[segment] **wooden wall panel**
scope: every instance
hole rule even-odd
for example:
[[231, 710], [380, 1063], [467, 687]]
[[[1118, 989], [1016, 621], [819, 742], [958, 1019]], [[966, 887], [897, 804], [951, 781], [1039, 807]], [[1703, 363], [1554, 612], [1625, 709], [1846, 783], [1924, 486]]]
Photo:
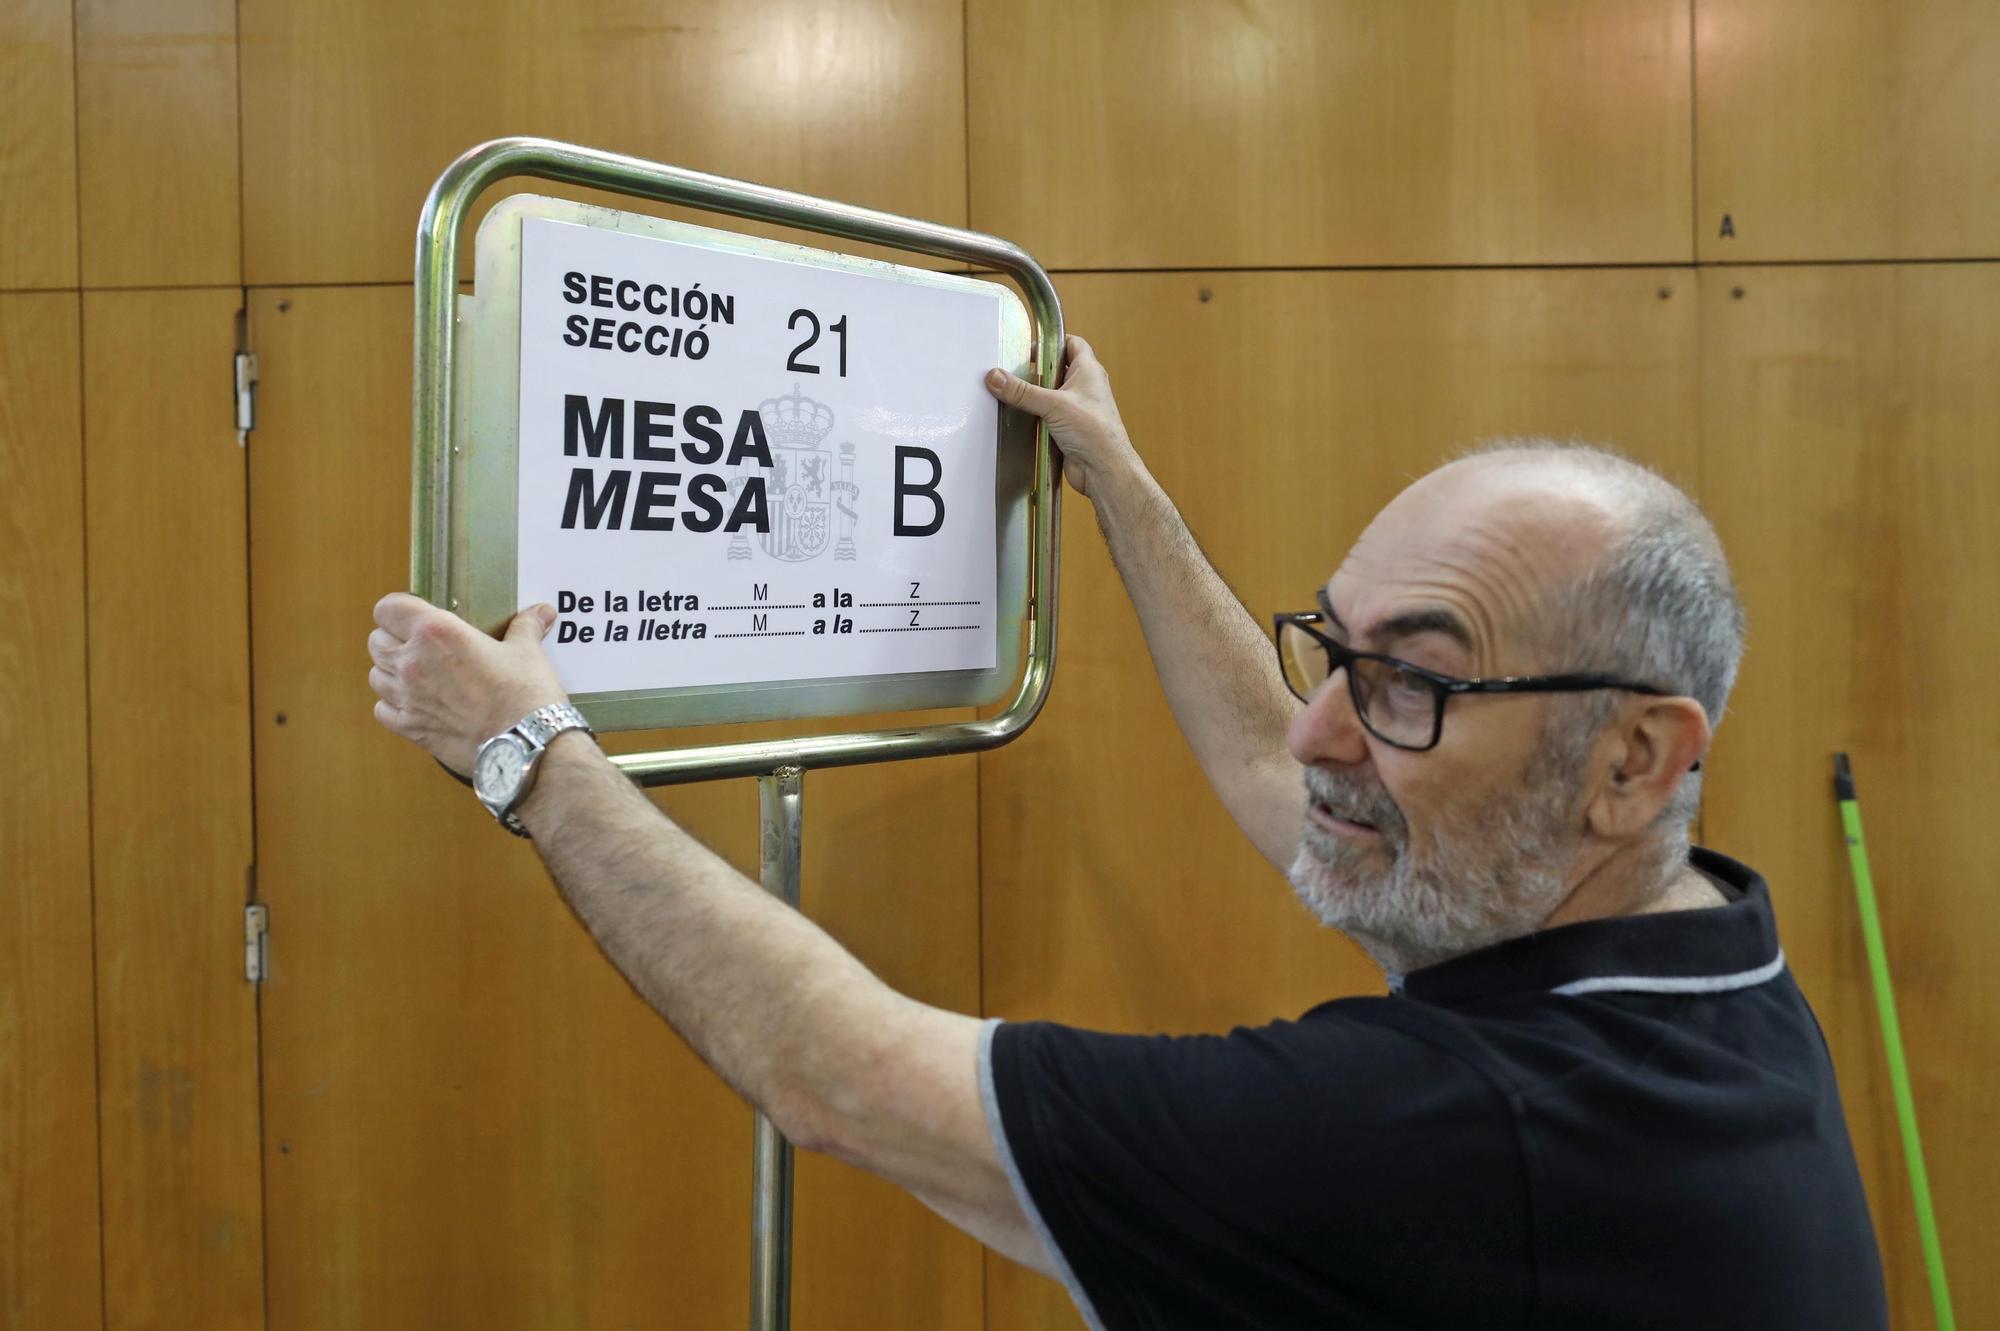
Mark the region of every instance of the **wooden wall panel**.
[[94, 849], [107, 1328], [262, 1328], [263, 1304], [256, 991], [243, 974], [243, 912], [251, 890], [251, 763], [243, 452], [236, 440], [229, 375], [241, 290], [87, 292], [84, 306]]
[[[264, 996], [271, 1321], [289, 1327], [710, 1327], [742, 1324], [747, 1308], [751, 1115], [630, 992], [569, 914], [528, 847], [501, 832], [466, 791], [372, 721], [363, 643], [374, 598], [406, 582], [410, 292], [405, 287], [257, 293], [252, 315], [263, 368], [262, 420], [251, 451], [260, 885], [272, 909], [273, 975]], [[976, 763], [961, 758], [810, 777], [805, 838], [806, 907], [893, 985], [964, 1012], [978, 1006]], [[827, 1161], [802, 1160], [799, 1173], [796, 1325], [972, 1329], [980, 1315], [980, 1251], [911, 1200]], [[662, 802], [746, 868], [755, 866], [757, 814], [753, 782], [670, 791]]]
[[[1697, 0], [1698, 247], [1704, 261], [2000, 257], [2000, 25], [1988, 0], [1927, 0], [1923, 3], [1885, 3], [1880, 0]], [[1725, 214], [1735, 235], [1721, 235]]]
[[[978, 760], [970, 755], [816, 773], [806, 779], [803, 909], [897, 990], [959, 1013], [979, 1012]], [[798, 1157], [794, 1269], [794, 1324], [800, 1331], [897, 1328], [903, 1331], [982, 1331], [982, 1248], [900, 1189], [828, 1158], [808, 1155]], [[742, 782], [707, 796], [715, 807], [696, 804], [697, 790], [669, 794], [662, 802], [677, 815], [698, 819], [710, 844], [730, 844], [733, 862], [753, 873], [756, 867], [754, 783]], [[797, 725], [717, 733], [797, 733]], [[968, 712], [936, 714], [936, 719], [970, 720]], [[706, 732], [690, 732], [684, 740], [707, 740]]]
[[0, 1326], [47, 1331], [98, 1324], [101, 1318], [89, 803], [79, 305], [75, 294], [0, 295], [0, 550], [0, 678], [0, 746], [15, 757], [18, 772], [0, 809], [0, 1123]]
[[[558, 138], [946, 222], [965, 217], [962, 15], [959, 0], [794, 0], [745, 6], [725, 0], [612, 0], [579, 8], [516, 0], [472, 10], [436, 0], [248, 0], [242, 5], [246, 266], [250, 283], [409, 281], [417, 213], [434, 178], [460, 153], [484, 140], [519, 133]], [[570, 193], [542, 182], [514, 181], [500, 189]]]
[[68, 0], [15, 0], [0, 11], [0, 238], [0, 290], [77, 286], [77, 185], [72, 12]]
[[968, 49], [973, 225], [1024, 243], [1045, 265], [1071, 268], [1516, 263], [1669, 262], [1690, 260], [1689, 15], [1683, 0], [1620, 3], [1466, 0], [1448, 4], [1386, 5], [1367, 0], [1274, 0], [1270, 3], [1141, 5], [1115, 0], [971, 0]]
[[1747, 269], [1702, 275], [1703, 468], [1707, 497], [1737, 570], [1750, 615], [1750, 647], [1730, 718], [1721, 730], [1708, 793], [1709, 839], [1769, 875], [1790, 962], [1815, 1005], [1835, 1056], [1888, 1270], [1895, 1325], [1930, 1326], [1931, 1313], [1831, 779], [1831, 754], [1852, 754], [1959, 1325], [2000, 1324], [2000, 1278], [1981, 1256], [2000, 1248], [2000, 1156], [1992, 1147], [1993, 1104], [2000, 1098], [2000, 976], [1990, 959], [2000, 928], [1988, 803], [2000, 780], [2000, 722], [1989, 669], [2000, 648], [1993, 608], [2000, 600], [2000, 377], [2000, 265]]
[[83, 284], [90, 287], [240, 284], [236, 15], [235, 0], [150, 0], [144, 4], [76, 0], [78, 156]]
[[[1693, 306], [1685, 272], [1615, 271], [1125, 275], [1072, 276], [1060, 284], [1070, 325], [1100, 351], [1136, 443], [1217, 566], [1256, 616], [1307, 605], [1368, 519], [1409, 480], [1474, 440], [1500, 435], [1582, 437], [1615, 444], [1690, 484], [1695, 474]], [[985, 994], [993, 1015], [1134, 1030], [1215, 1030], [1296, 1014], [1341, 993], [1381, 992], [1381, 974], [1347, 941], [1318, 928], [1228, 820], [1174, 727], [1132, 612], [1085, 502], [1066, 499], [1061, 666], [1046, 714], [1020, 742], [982, 758]], [[991, 1328], [1070, 1325], [1060, 1289], [996, 1258], [989, 1264]]]

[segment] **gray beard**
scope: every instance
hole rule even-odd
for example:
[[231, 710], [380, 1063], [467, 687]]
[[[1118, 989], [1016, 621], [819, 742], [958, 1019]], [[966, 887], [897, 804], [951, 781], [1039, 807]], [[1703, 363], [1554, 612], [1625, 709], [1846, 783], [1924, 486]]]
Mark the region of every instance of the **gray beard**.
[[1364, 783], [1332, 768], [1307, 767], [1304, 780], [1311, 796], [1380, 830], [1380, 842], [1347, 841], [1306, 820], [1289, 879], [1300, 901], [1324, 924], [1345, 933], [1394, 977], [1539, 929], [1562, 901], [1581, 830], [1577, 822], [1577, 782], [1545, 747], [1503, 796], [1469, 812], [1456, 823], [1432, 828], [1413, 845], [1406, 820], [1378, 782]]

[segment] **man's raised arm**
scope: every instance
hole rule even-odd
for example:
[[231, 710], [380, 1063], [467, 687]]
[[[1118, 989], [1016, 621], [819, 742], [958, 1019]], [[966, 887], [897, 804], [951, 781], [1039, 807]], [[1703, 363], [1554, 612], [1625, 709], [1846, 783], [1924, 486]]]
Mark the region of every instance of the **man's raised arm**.
[[1168, 495], [1151, 476], [1126, 434], [1104, 369], [1082, 338], [1067, 337], [1060, 388], [1047, 390], [996, 369], [987, 386], [1003, 403], [1044, 419], [1064, 457], [1064, 472], [1076, 490], [1090, 500], [1138, 616], [1173, 714], [1215, 791], [1252, 843], [1281, 870], [1289, 866], [1297, 849], [1304, 799], [1299, 768], [1286, 749], [1285, 731], [1298, 705], [1279, 678], [1270, 639], [1208, 562]]

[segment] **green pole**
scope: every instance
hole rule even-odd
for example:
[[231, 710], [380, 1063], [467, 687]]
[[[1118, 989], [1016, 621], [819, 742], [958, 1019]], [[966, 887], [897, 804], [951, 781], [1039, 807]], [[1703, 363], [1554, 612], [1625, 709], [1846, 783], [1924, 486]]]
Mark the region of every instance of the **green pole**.
[[1912, 1191], [1921, 1245], [1939, 1331], [1955, 1331], [1955, 1327], [1896, 1008], [1851, 767], [1847, 753], [1835, 754], [1835, 791], [1841, 813], [1868, 960], [1877, 1004], [1892, 1090]]

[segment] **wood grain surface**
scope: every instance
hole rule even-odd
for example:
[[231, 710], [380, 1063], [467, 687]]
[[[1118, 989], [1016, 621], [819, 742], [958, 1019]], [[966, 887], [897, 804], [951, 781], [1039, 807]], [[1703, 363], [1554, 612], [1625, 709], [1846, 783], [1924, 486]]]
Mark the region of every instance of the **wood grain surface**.
[[[1874, 0], [1698, 0], [1696, 15], [1697, 233], [1703, 261], [2000, 258], [2000, 16], [1986, 0], [1931, 0], [1907, 5]], [[1726, 215], [1734, 235], [1722, 235]]]
[[[415, 220], [432, 181], [460, 153], [489, 138], [525, 134], [560, 139], [953, 224], [965, 220], [963, 53], [959, 0], [791, 0], [746, 6], [725, 0], [615, 1], [579, 8], [513, 0], [472, 10], [438, 0], [248, 0], [242, 5], [246, 274], [251, 283], [410, 281]], [[536, 180], [497, 186], [491, 197], [524, 189], [603, 199]], [[671, 213], [626, 199], [619, 206]]]
[[0, 294], [0, 563], [0, 745], [16, 756], [19, 776], [0, 805], [0, 1142], [0, 1325], [40, 1331], [99, 1324], [101, 1308], [90, 841], [79, 300], [74, 293]]
[[1020, 241], [1048, 266], [1068, 268], [1670, 262], [1690, 260], [1689, 6], [1675, 1], [1468, 0], [1401, 5], [1362, 0], [1260, 0], [1256, 3], [1148, 5], [1116, 0], [972, 0], [968, 10], [969, 143], [973, 225]]
[[232, 1329], [264, 1326], [256, 987], [243, 975], [244, 908], [253, 891], [244, 453], [232, 428], [225, 372], [235, 348], [240, 289], [86, 293], [84, 304], [93, 813], [107, 1329], [187, 1325]]
[[13, 0], [0, 10], [0, 290], [74, 287], [78, 283], [76, 130], [73, 37], [70, 5], [63, 0]]
[[239, 284], [241, 275], [236, 16], [235, 0], [148, 0], [145, 4], [76, 0], [78, 153], [83, 285], [91, 287]]

